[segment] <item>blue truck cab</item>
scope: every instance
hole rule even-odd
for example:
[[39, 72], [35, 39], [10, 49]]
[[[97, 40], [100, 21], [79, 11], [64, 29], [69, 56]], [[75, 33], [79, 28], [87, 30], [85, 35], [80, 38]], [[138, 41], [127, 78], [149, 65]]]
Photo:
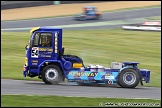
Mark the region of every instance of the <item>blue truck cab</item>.
[[23, 73], [24, 77], [36, 77], [36, 76], [41, 79], [42, 79], [45, 84], [57, 84], [65, 79], [69, 82], [74, 82], [78, 84], [117, 84], [123, 87], [133, 88], [136, 87], [140, 82], [143, 86], [142, 80], [148, 83], [150, 82], [150, 70], [146, 69], [139, 69], [137, 65], [140, 63], [136, 62], [113, 62], [111, 63], [111, 67], [107, 68], [106, 68], [101, 65], [92, 65], [92, 64], [86, 67], [83, 62], [82, 58], [79, 57], [75, 55], [64, 54], [64, 48], [62, 45], [62, 29], [60, 28], [46, 27], [35, 27], [30, 31], [31, 35], [29, 42], [25, 47], [26, 51], [25, 59], [25, 63], [23, 67]]

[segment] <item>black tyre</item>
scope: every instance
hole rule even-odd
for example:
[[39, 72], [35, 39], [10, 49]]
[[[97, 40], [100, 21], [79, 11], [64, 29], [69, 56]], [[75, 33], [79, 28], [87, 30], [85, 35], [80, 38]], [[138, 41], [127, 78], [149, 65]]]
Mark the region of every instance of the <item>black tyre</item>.
[[101, 14], [97, 14], [96, 17], [96, 19], [100, 19], [101, 18]]
[[80, 16], [80, 20], [83, 21], [85, 20], [85, 16]]
[[119, 75], [118, 79], [118, 83], [121, 87], [128, 88], [134, 88], [138, 85], [140, 80], [140, 76], [138, 72], [136, 70], [132, 69], [125, 69], [122, 71], [121, 72]]
[[117, 83], [120, 87], [121, 85], [119, 81], [119, 79], [118, 78]]
[[54, 65], [50, 65], [46, 66], [43, 70], [41, 74], [42, 78], [42, 80], [45, 82], [43, 83], [50, 84], [58, 84], [61, 80], [62, 82], [63, 77], [62, 72], [58, 66]]

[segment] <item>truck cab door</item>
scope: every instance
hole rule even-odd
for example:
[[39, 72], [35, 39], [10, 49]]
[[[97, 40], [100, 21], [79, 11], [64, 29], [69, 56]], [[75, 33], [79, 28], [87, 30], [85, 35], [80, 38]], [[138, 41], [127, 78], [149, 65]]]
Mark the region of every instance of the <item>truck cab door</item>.
[[53, 44], [53, 40], [52, 42], [53, 38], [53, 33], [48, 31], [42, 31], [44, 32], [40, 31], [42, 32], [35, 32], [35, 34], [33, 38], [34, 38], [34, 43], [32, 48], [31, 49], [31, 62], [32, 66], [37, 66], [45, 60], [47, 60], [52, 59], [54, 54], [53, 53], [53, 46], [52, 48]]

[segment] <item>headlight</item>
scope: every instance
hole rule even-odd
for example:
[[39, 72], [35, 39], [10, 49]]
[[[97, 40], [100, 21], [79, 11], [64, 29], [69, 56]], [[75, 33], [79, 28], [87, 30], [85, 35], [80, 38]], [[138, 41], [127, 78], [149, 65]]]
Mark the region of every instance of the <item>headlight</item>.
[[27, 67], [28, 65], [28, 59], [29, 58], [25, 57], [25, 63]]

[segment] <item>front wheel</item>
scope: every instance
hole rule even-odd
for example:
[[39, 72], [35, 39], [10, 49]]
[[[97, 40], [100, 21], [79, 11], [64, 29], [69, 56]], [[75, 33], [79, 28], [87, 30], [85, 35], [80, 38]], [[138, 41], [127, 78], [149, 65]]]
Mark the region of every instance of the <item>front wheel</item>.
[[120, 79], [118, 79], [119, 83], [118, 83], [121, 87], [128, 88], [134, 88], [138, 85], [140, 80], [140, 76], [138, 72], [136, 70], [132, 69], [124, 69], [124, 70], [120, 72], [122, 73], [120, 73], [118, 78]]
[[82, 21], [86, 20], [85, 19], [85, 16], [80, 16], [79, 20], [80, 19]]
[[57, 84], [61, 81], [63, 77], [62, 72], [58, 66], [54, 65], [49, 65], [47, 66], [43, 69], [43, 70], [41, 74], [42, 78], [42, 80], [45, 82], [43, 83], [50, 84]]
[[101, 18], [101, 14], [97, 14], [96, 17], [96, 19], [100, 19]]

